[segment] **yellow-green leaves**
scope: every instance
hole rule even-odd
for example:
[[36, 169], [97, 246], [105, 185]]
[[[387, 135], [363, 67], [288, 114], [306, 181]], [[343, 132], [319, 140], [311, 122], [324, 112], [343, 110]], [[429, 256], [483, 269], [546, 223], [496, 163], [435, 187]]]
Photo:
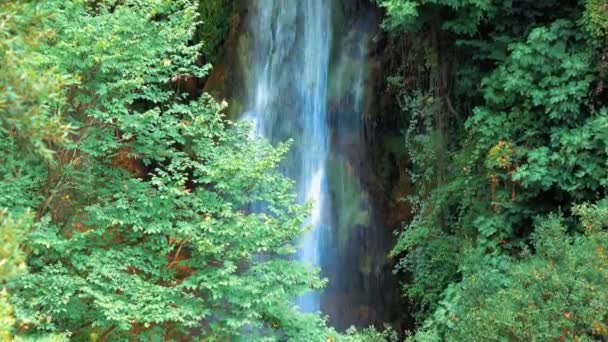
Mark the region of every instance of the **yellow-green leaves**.
[[585, 10], [583, 18], [583, 22], [587, 30], [593, 37], [601, 42], [605, 42], [608, 37], [608, 2], [605, 0], [587, 0], [585, 3]]
[[0, 3], [0, 65], [4, 66], [0, 70], [0, 136], [11, 135], [37, 152], [50, 158], [49, 145], [61, 144], [68, 134], [70, 126], [65, 120], [61, 107], [63, 100], [62, 86], [68, 79], [52, 66], [45, 65], [45, 56], [40, 46], [45, 39], [50, 39], [54, 32], [45, 26], [47, 12], [42, 10], [41, 6], [25, 1], [11, 1]]

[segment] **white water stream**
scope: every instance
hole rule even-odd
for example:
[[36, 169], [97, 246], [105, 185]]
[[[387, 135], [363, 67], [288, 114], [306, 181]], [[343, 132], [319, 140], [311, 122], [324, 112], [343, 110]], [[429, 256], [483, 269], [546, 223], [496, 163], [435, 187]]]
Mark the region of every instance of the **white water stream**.
[[[251, 84], [254, 90], [248, 101], [246, 118], [254, 122], [256, 135], [264, 137], [271, 141], [295, 138], [294, 154], [286, 162], [286, 172], [297, 181], [298, 196], [301, 203], [309, 202], [314, 205], [308, 222], [313, 228], [303, 237], [298, 255], [301, 260], [317, 267], [321, 265], [320, 242], [323, 232], [329, 229], [329, 216], [326, 212], [328, 205], [326, 166], [328, 150], [327, 103], [330, 38], [330, 21], [328, 1], [322, 0], [259, 0], [253, 2], [251, 19], [249, 23], [253, 41], [253, 63], [249, 71]], [[303, 311], [318, 311], [320, 307], [319, 293], [310, 293], [297, 300]]]

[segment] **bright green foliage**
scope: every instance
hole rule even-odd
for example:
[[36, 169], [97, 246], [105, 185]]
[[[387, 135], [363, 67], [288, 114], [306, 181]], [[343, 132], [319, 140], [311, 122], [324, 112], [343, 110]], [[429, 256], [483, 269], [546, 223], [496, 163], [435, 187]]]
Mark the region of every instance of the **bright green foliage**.
[[[33, 211], [36, 225], [25, 241], [29, 255], [29, 272], [9, 282], [21, 334], [37, 339], [41, 332], [62, 332], [77, 340], [171, 340], [200, 334], [208, 340], [223, 340], [244, 335], [253, 340], [299, 339], [322, 340], [331, 335], [320, 316], [299, 314], [292, 299], [306, 291], [324, 286], [316, 271], [292, 261], [293, 241], [303, 233], [306, 208], [295, 204], [292, 183], [278, 172], [277, 166], [289, 145], [272, 146], [249, 138], [249, 127], [227, 121], [221, 113], [225, 106], [205, 95], [193, 101], [174, 91], [172, 81], [176, 76], [203, 77], [208, 68], [195, 66], [200, 45], [190, 45], [197, 22], [197, 5], [186, 1], [97, 1], [93, 2], [48, 0], [38, 4], [40, 11], [53, 14], [44, 21], [42, 45], [33, 57], [21, 57], [25, 74], [2, 74], [3, 100], [2, 163], [0, 167], [0, 206], [12, 213]], [[22, 234], [24, 230], [3, 218], [2, 234]], [[45, 154], [28, 153], [22, 137], [45, 149]], [[9, 32], [15, 44], [28, 35]], [[20, 240], [10, 235], [11, 243], [5, 246], [13, 251]], [[20, 84], [16, 79], [33, 81]]]
[[4, 282], [8, 279], [12, 278], [22, 273], [25, 268], [25, 257], [23, 252], [19, 247], [19, 245], [23, 239], [31, 224], [30, 220], [21, 219], [20, 221], [13, 218], [6, 212], [0, 212], [0, 224], [3, 244], [0, 248], [0, 279]]
[[9, 302], [9, 295], [6, 288], [6, 282], [12, 278], [20, 274], [25, 268], [25, 262], [23, 252], [20, 248], [20, 244], [26, 231], [27, 227], [26, 223], [16, 221], [5, 212], [0, 212], [0, 235], [2, 243], [0, 247], [0, 286], [3, 286], [0, 290], [0, 339], [4, 341], [9, 340], [12, 335], [12, 331], [15, 321], [13, 315], [13, 309]]
[[570, 340], [591, 341], [608, 337], [608, 322], [604, 319], [608, 313], [608, 273], [607, 262], [608, 234], [605, 230], [607, 214], [606, 202], [602, 202], [596, 206], [576, 207], [576, 212], [582, 216], [585, 234], [574, 238], [566, 234], [563, 219], [553, 215], [538, 221], [533, 238], [534, 255], [527, 256], [522, 260], [502, 259], [500, 269], [479, 263], [479, 258], [468, 259], [462, 281], [449, 287], [445, 293], [445, 298], [438, 309], [417, 336], [417, 340], [471, 340], [491, 340], [499, 336], [507, 340]]
[[11, 134], [19, 143], [28, 145], [29, 150], [33, 149], [39, 152], [48, 152], [46, 145], [61, 143], [69, 127], [62, 120], [60, 89], [65, 79], [51, 67], [45, 67], [41, 65], [44, 55], [39, 48], [40, 40], [52, 36], [52, 31], [46, 29], [42, 24], [44, 16], [48, 14], [40, 9], [36, 4], [22, 1], [13, 1], [0, 3], [0, 64], [7, 67], [0, 68], [0, 134], [5, 135]]
[[[571, 193], [574, 197], [585, 198], [588, 191], [595, 191], [601, 186], [606, 175], [602, 165], [605, 158], [603, 131], [605, 116], [603, 110], [596, 112], [585, 103], [594, 76], [590, 64], [590, 56], [580, 45], [570, 23], [565, 21], [559, 21], [546, 28], [537, 28], [531, 32], [526, 42], [512, 45], [510, 56], [503, 65], [484, 81], [485, 106], [478, 107], [467, 124], [473, 132], [479, 153], [489, 150], [488, 158], [502, 158], [502, 165], [495, 164], [489, 171], [494, 173], [504, 182], [509, 180], [509, 172], [515, 171], [512, 179], [521, 183], [522, 187], [537, 191], [547, 190], [554, 186]], [[501, 142], [510, 145], [509, 157], [492, 155], [492, 146]]]
[[25, 255], [20, 245], [26, 235], [32, 228], [32, 224], [31, 215], [23, 214], [21, 218], [16, 219], [4, 211], [0, 213], [0, 236], [2, 243], [0, 249], [0, 341], [9, 341], [14, 340], [20, 342], [30, 341], [31, 340], [43, 342], [61, 342], [67, 340], [65, 336], [61, 334], [48, 334], [36, 335], [31, 338], [24, 336], [15, 336], [15, 325], [16, 321], [13, 307], [11, 303], [11, 295], [7, 290], [7, 283], [26, 272]]
[[[417, 318], [420, 326], [414, 340], [540, 340], [567, 339], [594, 340], [606, 335], [606, 266], [603, 253], [607, 243], [605, 232], [605, 203], [577, 208], [578, 203], [593, 203], [605, 195], [608, 179], [607, 128], [608, 113], [604, 90], [606, 75], [601, 49], [602, 25], [606, 20], [601, 1], [583, 4], [546, 1], [515, 3], [506, 1], [489, 3], [405, 1], [383, 1], [389, 15], [384, 26], [396, 32], [404, 31], [436, 37], [438, 51], [424, 56], [431, 74], [440, 68], [459, 71], [442, 75], [449, 83], [430, 84], [429, 89], [405, 90], [400, 94], [401, 104], [411, 123], [406, 135], [406, 144], [413, 163], [411, 178], [417, 185], [418, 193], [410, 198], [417, 215], [401, 233], [393, 254], [402, 256], [398, 269], [408, 273], [403, 292], [418, 306]], [[470, 21], [467, 5], [479, 9], [477, 20]], [[440, 119], [458, 127], [445, 128], [438, 124]], [[450, 90], [460, 97], [450, 103]], [[437, 37], [435, 31], [438, 23], [443, 33]], [[470, 26], [455, 24], [465, 18]], [[582, 220], [569, 213], [573, 207]]]
[[492, 1], [486, 0], [376, 0], [380, 5], [386, 9], [388, 15], [384, 24], [386, 28], [393, 30], [417, 30], [421, 29], [423, 25], [430, 21], [436, 20], [441, 14], [443, 8], [456, 13], [454, 18], [441, 23], [445, 29], [464, 34], [471, 34], [476, 32], [477, 26], [486, 20], [497, 10], [495, 5]]
[[341, 337], [342, 338], [338, 341], [345, 342], [396, 342], [400, 340], [398, 334], [391, 328], [387, 325], [384, 331], [379, 331], [373, 328], [362, 329], [358, 331], [352, 327], [346, 331], [346, 335]]
[[[474, 45], [477, 51], [469, 51], [470, 54], [479, 54], [485, 52], [497, 53], [495, 49], [500, 47], [505, 39], [509, 40], [525, 34], [531, 24], [545, 23], [553, 18], [565, 17], [578, 12], [576, 1], [559, 3], [554, 0], [542, 0], [531, 2], [498, 1], [482, 0], [374, 0], [382, 7], [386, 9], [386, 16], [383, 26], [389, 30], [410, 32], [415, 31], [426, 31], [430, 25], [455, 35], [461, 44], [466, 42]], [[597, 0], [598, 4], [604, 0]]]
[[[0, 3], [0, 64], [7, 67], [0, 67], [0, 236], [2, 243], [0, 247], [0, 340], [8, 341], [14, 338], [15, 322], [14, 309], [10, 302], [12, 296], [7, 290], [7, 283], [26, 272], [25, 254], [20, 245], [32, 226], [33, 214], [29, 211], [36, 206], [36, 195], [29, 191], [38, 185], [34, 178], [26, 176], [27, 160], [43, 158], [50, 158], [49, 145], [62, 143], [69, 127], [62, 122], [61, 114], [57, 112], [54, 106], [59, 99], [59, 86], [63, 80], [60, 75], [50, 68], [41, 67], [39, 63], [42, 56], [38, 48], [41, 40], [51, 33], [42, 27], [41, 22], [45, 14], [33, 4], [25, 1], [14, 1]], [[57, 341], [63, 340], [62, 336], [45, 337]], [[38, 339], [46, 338], [38, 335]]]

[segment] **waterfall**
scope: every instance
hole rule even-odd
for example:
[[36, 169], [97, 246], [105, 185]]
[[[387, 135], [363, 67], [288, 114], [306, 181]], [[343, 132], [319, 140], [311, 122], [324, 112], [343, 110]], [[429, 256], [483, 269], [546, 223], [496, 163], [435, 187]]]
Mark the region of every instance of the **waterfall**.
[[376, 187], [363, 122], [374, 99], [369, 92], [370, 79], [369, 48], [380, 17], [368, 0], [257, 0], [246, 3], [246, 20], [237, 43], [238, 86], [235, 95], [241, 116], [255, 124], [252, 134], [267, 139], [274, 144], [293, 139], [292, 149], [281, 167], [285, 174], [296, 181], [299, 202], [313, 204], [308, 223], [312, 228], [299, 242], [298, 258], [304, 262], [322, 269], [322, 276], [329, 279], [329, 285], [320, 293], [309, 293], [295, 300], [302, 310], [308, 312], [321, 311], [329, 316], [330, 323], [338, 329], [346, 329], [351, 325], [366, 326], [392, 320], [399, 297], [398, 288], [391, 275], [392, 266], [387, 258], [393, 236], [378, 218], [382, 216], [370, 191], [371, 187]]
[[[327, 103], [330, 38], [330, 18], [328, 0], [266, 0], [253, 2], [249, 24], [252, 33], [253, 59], [247, 82], [251, 93], [247, 100], [245, 117], [254, 122], [255, 134], [275, 142], [293, 138], [295, 142], [292, 155], [285, 162], [285, 172], [296, 181], [299, 201], [303, 203], [310, 202], [313, 206], [308, 224], [313, 227], [302, 239], [298, 256], [300, 260], [318, 267], [321, 265], [320, 242], [323, 232], [330, 228], [326, 166], [328, 151]], [[318, 293], [310, 293], [297, 300], [302, 310], [311, 312], [320, 310], [320, 297]]]

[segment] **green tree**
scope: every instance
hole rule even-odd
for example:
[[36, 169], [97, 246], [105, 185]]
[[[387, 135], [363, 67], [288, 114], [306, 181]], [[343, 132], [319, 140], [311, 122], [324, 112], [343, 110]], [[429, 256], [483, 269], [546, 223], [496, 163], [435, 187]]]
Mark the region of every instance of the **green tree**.
[[[10, 281], [26, 272], [25, 251], [20, 247], [27, 233], [32, 229], [33, 213], [36, 207], [37, 195], [29, 191], [36, 186], [36, 181], [26, 174], [27, 160], [50, 160], [51, 154], [50, 145], [62, 143], [69, 129], [57, 109], [56, 105], [60, 99], [60, 86], [64, 80], [53, 68], [43, 68], [40, 63], [43, 56], [40, 50], [41, 41], [52, 33], [45, 29], [42, 22], [45, 15], [34, 3], [25, 1], [0, 2], [0, 64], [4, 66], [0, 68], [0, 234], [2, 243], [0, 250], [0, 339], [4, 341], [12, 340], [14, 333], [15, 315], [7, 285]], [[62, 336], [46, 337], [53, 340], [63, 340]]]
[[[37, 4], [37, 11], [53, 14], [43, 21], [47, 32], [36, 58], [25, 58], [32, 86], [39, 86], [40, 71], [62, 76], [48, 81], [55, 97], [34, 98], [41, 108], [39, 121], [19, 107], [28, 97], [7, 96], [1, 103], [7, 114], [3, 115], [2, 163], [2, 206], [13, 210], [33, 209], [34, 228], [25, 238], [30, 272], [9, 282], [21, 335], [51, 332], [65, 333], [75, 340], [117, 340], [136, 337], [145, 340], [176, 339], [199, 334], [210, 340], [247, 336], [251, 339], [291, 339], [323, 340], [331, 334], [320, 316], [300, 313], [292, 300], [306, 291], [324, 286], [316, 271], [293, 261], [294, 242], [303, 232], [307, 208], [296, 204], [292, 183], [278, 172], [277, 165], [289, 147], [286, 143], [275, 148], [265, 142], [250, 139], [247, 125], [230, 122], [220, 114], [225, 106], [204, 95], [194, 101], [174, 89], [175, 76], [203, 77], [209, 68], [195, 65], [201, 45], [190, 44], [198, 21], [196, 4], [188, 1], [47, 1]], [[28, 133], [32, 145], [45, 153], [24, 153], [27, 149], [16, 132]], [[12, 81], [9, 74], [0, 79], [22, 87], [28, 85]], [[3, 222], [3, 234], [13, 228], [12, 221]], [[22, 35], [9, 32], [11, 38], [22, 39]]]
[[417, 335], [417, 340], [455, 340], [460, 341], [467, 340], [482, 341], [499, 337], [509, 340], [568, 340], [593, 341], [608, 337], [608, 322], [604, 319], [608, 315], [607, 260], [608, 234], [605, 229], [607, 214], [606, 201], [601, 201], [596, 205], [577, 206], [574, 211], [580, 218], [581, 229], [586, 232], [582, 235], [573, 237], [566, 233], [566, 226], [560, 216], [552, 215], [538, 220], [533, 238], [534, 255], [528, 255], [519, 260], [503, 257], [500, 269], [480, 262], [480, 258], [471, 258], [465, 262], [466, 270], [462, 281], [449, 287], [439, 307]]

